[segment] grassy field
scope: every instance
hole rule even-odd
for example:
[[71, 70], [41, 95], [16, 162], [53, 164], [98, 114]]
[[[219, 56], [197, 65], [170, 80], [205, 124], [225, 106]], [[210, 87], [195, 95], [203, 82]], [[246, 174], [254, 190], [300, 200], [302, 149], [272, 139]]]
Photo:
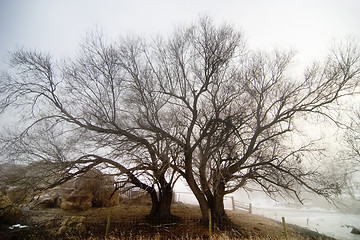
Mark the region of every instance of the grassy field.
[[[237, 230], [224, 232], [215, 228], [211, 237], [209, 237], [208, 227], [200, 224], [199, 220], [201, 216], [198, 206], [186, 205], [181, 203], [177, 203], [172, 206], [172, 213], [182, 219], [178, 223], [171, 225], [160, 225], [156, 226], [148, 224], [145, 219], [151, 207], [150, 201], [145, 196], [137, 199], [131, 199], [123, 201], [119, 206], [108, 208], [93, 208], [83, 212], [65, 211], [58, 209], [47, 209], [29, 210], [25, 212], [22, 223], [28, 225], [28, 228], [9, 230], [3, 226], [0, 232], [0, 239], [69, 239], [80, 240], [85, 239], [89, 240], [104, 239], [108, 229], [108, 239], [112, 240], [129, 239], [155, 240], [166, 239], [182, 239], [186, 240], [205, 239], [218, 239], [222, 240], [237, 239], [285, 239], [284, 232], [282, 224], [266, 218], [240, 211], [228, 211], [228, 215], [232, 220]], [[305, 229], [288, 226], [288, 233], [289, 239], [331, 239]], [[109, 217], [110, 212], [110, 221], [108, 221]]]

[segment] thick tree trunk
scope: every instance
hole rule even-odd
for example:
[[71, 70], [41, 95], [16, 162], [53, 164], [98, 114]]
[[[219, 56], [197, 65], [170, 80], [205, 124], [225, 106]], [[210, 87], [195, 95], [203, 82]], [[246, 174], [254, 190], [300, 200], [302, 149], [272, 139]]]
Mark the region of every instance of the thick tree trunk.
[[[224, 207], [223, 200], [225, 193], [225, 184], [220, 181], [213, 193], [209, 190], [204, 193], [204, 189], [201, 189], [195, 179], [193, 174], [192, 163], [191, 159], [192, 159], [190, 154], [185, 154], [185, 172], [184, 176], [190, 188], [194, 194], [200, 206], [202, 217], [201, 222], [207, 226], [209, 222], [209, 209], [211, 210], [212, 220], [213, 225], [219, 228], [223, 229], [228, 228], [225, 226], [232, 226], [231, 221], [226, 214]], [[203, 168], [207, 167], [204, 164]], [[207, 185], [206, 183], [202, 185]], [[205, 172], [202, 173], [205, 174]]]
[[157, 194], [155, 190], [150, 194], [152, 202], [152, 207], [149, 215], [146, 216], [147, 221], [153, 224], [160, 224], [173, 223], [178, 221], [179, 219], [178, 217], [171, 214], [171, 207], [173, 195], [172, 187], [168, 184], [158, 193]]
[[217, 194], [211, 197], [213, 198], [213, 199], [209, 201], [210, 209], [211, 209], [212, 221], [214, 225], [215, 226], [221, 228], [219, 229], [227, 228], [232, 226], [232, 222], [231, 221], [228, 217], [225, 211], [223, 202], [224, 196], [223, 194]]
[[205, 193], [198, 191], [197, 190], [195, 195], [199, 203], [202, 215], [201, 222], [206, 225], [209, 223], [209, 208], [211, 212], [213, 226], [223, 229], [232, 228], [233, 225], [231, 221], [228, 217], [225, 211], [223, 202], [224, 196], [224, 185], [220, 184], [214, 193], [214, 194], [209, 191]]

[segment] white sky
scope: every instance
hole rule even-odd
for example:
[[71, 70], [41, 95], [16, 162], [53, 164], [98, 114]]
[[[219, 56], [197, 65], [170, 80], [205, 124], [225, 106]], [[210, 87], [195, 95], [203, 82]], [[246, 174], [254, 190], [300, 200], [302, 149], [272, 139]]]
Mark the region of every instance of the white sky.
[[58, 57], [72, 56], [86, 32], [97, 26], [104, 29], [105, 33], [112, 37], [115, 37], [129, 33], [139, 34], [144, 36], [169, 33], [176, 24], [194, 22], [202, 14], [206, 14], [214, 18], [218, 22], [227, 22], [244, 31], [250, 46], [258, 48], [295, 48], [303, 61], [311, 60], [324, 54], [328, 49], [333, 39], [342, 39], [348, 35], [352, 35], [360, 39], [360, 0], [354, 0], [218, 0], [183, 0], [179, 1], [165, 0], [97, 0], [0, 0], [0, 66], [2, 66], [9, 52], [17, 47], [34, 48], [48, 52]]

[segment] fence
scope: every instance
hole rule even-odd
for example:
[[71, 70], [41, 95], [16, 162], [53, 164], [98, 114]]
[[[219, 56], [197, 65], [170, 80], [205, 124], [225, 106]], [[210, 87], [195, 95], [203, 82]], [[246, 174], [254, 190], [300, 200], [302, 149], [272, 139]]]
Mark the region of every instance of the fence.
[[[360, 239], [360, 238], [355, 238], [350, 232], [352, 226], [359, 226], [355, 224], [360, 223], [360, 216], [355, 214], [341, 214], [334, 211], [329, 211], [322, 209], [305, 209], [307, 208], [297, 209], [288, 207], [274, 206], [270, 205], [262, 206], [258, 205], [254, 206], [250, 203], [236, 201], [233, 196], [224, 196], [224, 203], [225, 209], [230, 210], [243, 211], [273, 219], [281, 223], [282, 217], [286, 218], [286, 224], [293, 224], [319, 232], [338, 239]], [[180, 202], [195, 205], [199, 205], [193, 193], [189, 192], [175, 192], [173, 198], [173, 202]], [[129, 197], [131, 197], [142, 193], [133, 189], [123, 193]]]
[[[224, 198], [224, 202], [225, 208], [226, 208], [230, 210], [237, 210], [246, 211], [250, 213], [252, 213], [252, 204], [250, 203], [246, 203], [238, 201], [235, 201], [234, 197], [232, 196], [225, 196]], [[197, 201], [193, 193], [187, 192], [175, 192], [173, 198], [174, 202], [181, 202], [189, 204], [198, 205]]]
[[315, 231], [337, 239], [353, 239], [360, 240], [360, 236], [358, 235], [351, 234], [352, 227], [360, 226], [358, 223], [360, 223], [360, 216], [356, 214], [347, 214], [339, 212], [326, 209], [318, 208], [309, 208], [303, 207], [298, 209], [294, 208], [278, 207], [275, 206], [271, 207], [257, 207], [252, 210], [254, 214], [262, 216], [273, 219], [281, 223], [282, 216], [286, 218], [286, 224], [292, 224]]
[[250, 212], [248, 213], [252, 213], [252, 204], [250, 203], [245, 203], [237, 201], [234, 200], [234, 197], [231, 197], [233, 202], [234, 202], [233, 205], [233, 210], [244, 210]]

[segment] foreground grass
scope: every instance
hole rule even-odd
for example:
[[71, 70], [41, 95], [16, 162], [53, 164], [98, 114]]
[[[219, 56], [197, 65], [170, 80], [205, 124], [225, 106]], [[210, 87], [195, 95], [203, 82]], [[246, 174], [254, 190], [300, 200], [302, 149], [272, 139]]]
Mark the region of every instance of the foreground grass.
[[[210, 237], [180, 237], [176, 239], [181, 240], [202, 240], [206, 239], [219, 240], [232, 240], [235, 238], [230, 237], [225, 234], [217, 234]], [[161, 235], [157, 235], [153, 237], [148, 237], [138, 236], [132, 239], [141, 240], [159, 240], [164, 239]], [[257, 237], [253, 237], [249, 238], [243, 238], [243, 240], [261, 240], [278, 239], [269, 237], [265, 238]], [[129, 240], [129, 238], [126, 238], [110, 237], [106, 240]], [[103, 238], [96, 238], [91, 237], [86, 239], [87, 240], [96, 240], [105, 239]], [[278, 238], [281, 239], [286, 239], [284, 238]]]
[[[179, 203], [173, 205], [172, 210], [173, 214], [182, 218], [178, 223], [171, 225], [160, 225], [156, 226], [148, 224], [145, 219], [145, 215], [149, 213], [151, 206], [150, 200], [146, 198], [140, 198], [138, 199], [131, 199], [123, 201], [120, 206], [108, 208], [95, 208], [82, 212], [74, 212], [64, 211], [60, 209], [42, 209], [34, 211], [30, 211], [25, 214], [24, 223], [30, 227], [17, 232], [7, 232], [3, 236], [0, 230], [0, 239], [27, 239], [31, 240], [35, 239], [40, 240], [58, 239], [91, 240], [105, 239], [106, 232], [108, 231], [108, 236], [107, 240], [130, 240], [134, 239], [145, 240], [156, 240], [165, 239], [188, 240], [217, 239], [221, 240], [240, 239], [252, 239], [256, 240], [273, 239], [285, 239], [282, 224], [263, 217], [239, 211], [229, 211], [228, 214], [232, 220], [236, 229], [227, 232], [221, 231], [216, 228], [213, 231], [213, 235], [209, 237], [208, 227], [200, 224], [201, 213], [198, 207]], [[290, 240], [321, 239], [332, 239], [304, 229], [293, 229], [290, 225], [288, 228], [288, 235]], [[109, 212], [111, 212], [110, 223], [108, 220]]]

